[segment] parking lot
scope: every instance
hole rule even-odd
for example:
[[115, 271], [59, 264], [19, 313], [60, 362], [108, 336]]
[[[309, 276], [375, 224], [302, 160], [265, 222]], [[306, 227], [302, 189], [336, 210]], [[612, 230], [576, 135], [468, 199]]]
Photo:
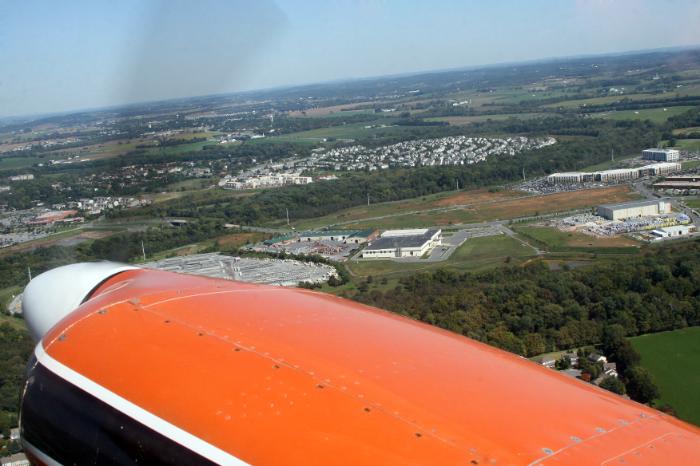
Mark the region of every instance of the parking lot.
[[293, 260], [265, 259], [225, 256], [217, 253], [208, 253], [185, 256], [179, 256], [145, 264], [144, 267], [175, 272], [255, 283], [284, 286], [297, 286], [300, 282], [311, 283], [326, 283], [331, 276], [338, 276], [335, 268], [328, 265]]

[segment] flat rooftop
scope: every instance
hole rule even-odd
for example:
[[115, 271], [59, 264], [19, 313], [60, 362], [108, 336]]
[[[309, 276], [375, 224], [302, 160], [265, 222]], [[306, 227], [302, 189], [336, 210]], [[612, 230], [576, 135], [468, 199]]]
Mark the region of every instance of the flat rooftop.
[[601, 205], [598, 207], [612, 209], [630, 208], [657, 205], [661, 202], [669, 202], [665, 199], [658, 199], [656, 200], [632, 201], [623, 203], [611, 204], [607, 204]]
[[365, 250], [372, 250], [393, 249], [400, 248], [421, 247], [435, 235], [440, 230], [436, 229], [427, 229], [424, 234], [400, 236], [381, 237], [373, 241]]

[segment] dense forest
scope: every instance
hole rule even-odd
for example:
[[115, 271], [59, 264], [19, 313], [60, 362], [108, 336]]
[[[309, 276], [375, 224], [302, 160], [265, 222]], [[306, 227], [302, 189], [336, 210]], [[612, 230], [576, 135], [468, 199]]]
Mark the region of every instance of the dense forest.
[[0, 328], [0, 433], [8, 438], [10, 428], [17, 426], [17, 411], [19, 404], [20, 388], [24, 378], [24, 371], [34, 346], [26, 330], [20, 330], [7, 323], [1, 323]]
[[629, 336], [700, 325], [700, 272], [696, 266], [700, 261], [700, 240], [661, 247], [650, 247], [640, 256], [609, 264], [601, 264], [574, 270], [551, 270], [541, 261], [522, 267], [507, 267], [477, 274], [464, 274], [443, 270], [412, 275], [402, 279], [397, 286], [386, 291], [370, 287], [359, 287], [366, 290], [350, 295], [353, 299], [397, 312], [502, 348], [521, 355], [531, 356], [545, 352], [600, 343], [606, 326], [620, 325]]

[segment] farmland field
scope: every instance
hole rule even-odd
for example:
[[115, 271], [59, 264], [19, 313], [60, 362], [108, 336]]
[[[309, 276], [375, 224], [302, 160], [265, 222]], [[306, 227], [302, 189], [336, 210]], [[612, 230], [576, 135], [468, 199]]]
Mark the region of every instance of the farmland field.
[[590, 115], [593, 117], [617, 120], [650, 120], [655, 123], [663, 123], [669, 118], [685, 112], [696, 107], [688, 106], [678, 106], [674, 107], [647, 109], [635, 110], [613, 111], [594, 113]]
[[641, 355], [641, 365], [650, 371], [661, 394], [659, 405], [667, 403], [676, 410], [680, 418], [700, 425], [700, 327], [693, 327], [679, 330], [635, 337], [630, 339], [633, 346]]

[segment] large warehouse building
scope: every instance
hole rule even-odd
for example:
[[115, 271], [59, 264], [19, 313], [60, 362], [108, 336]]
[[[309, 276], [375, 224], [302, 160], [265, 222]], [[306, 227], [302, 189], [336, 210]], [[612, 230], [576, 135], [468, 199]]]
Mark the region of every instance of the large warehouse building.
[[365, 249], [362, 254], [362, 258], [391, 258], [414, 257], [421, 257], [435, 247], [441, 244], [441, 229], [414, 229], [410, 230], [389, 230], [384, 232], [381, 237], [371, 242]]
[[622, 220], [635, 217], [650, 216], [662, 214], [666, 214], [671, 212], [671, 203], [667, 200], [650, 200], [646, 201], [640, 201], [617, 204], [611, 204], [598, 206], [597, 211], [598, 215], [610, 220]]
[[669, 149], [651, 148], [642, 151], [642, 158], [646, 160], [650, 160], [668, 162], [674, 162], [678, 161], [680, 156], [679, 151], [674, 149]]

